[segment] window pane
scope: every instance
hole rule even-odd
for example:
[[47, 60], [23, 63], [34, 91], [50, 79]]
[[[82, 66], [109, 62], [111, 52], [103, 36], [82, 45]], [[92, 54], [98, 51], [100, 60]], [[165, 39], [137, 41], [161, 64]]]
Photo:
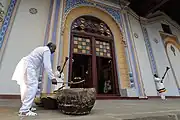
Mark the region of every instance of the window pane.
[[108, 57], [113, 57], [111, 55], [111, 51], [110, 44], [107, 42], [97, 41], [96, 39], [96, 54], [97, 56]]
[[91, 54], [91, 42], [89, 38], [78, 37], [74, 36], [74, 48], [73, 52], [75, 53], [84, 54]]

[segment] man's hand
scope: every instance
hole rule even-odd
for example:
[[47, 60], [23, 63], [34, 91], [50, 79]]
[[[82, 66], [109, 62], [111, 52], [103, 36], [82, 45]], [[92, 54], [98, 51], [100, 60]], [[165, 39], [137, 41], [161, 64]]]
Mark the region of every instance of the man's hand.
[[55, 79], [50, 80], [52, 81], [52, 84], [57, 85], [57, 80]]
[[71, 81], [70, 80], [70, 84], [73, 84], [75, 82]]

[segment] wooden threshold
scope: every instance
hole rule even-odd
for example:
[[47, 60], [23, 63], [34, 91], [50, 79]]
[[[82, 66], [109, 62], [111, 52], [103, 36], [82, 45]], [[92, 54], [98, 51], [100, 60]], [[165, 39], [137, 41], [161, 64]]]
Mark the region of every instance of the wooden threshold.
[[20, 99], [20, 95], [0, 95], [0, 99]]
[[145, 98], [140, 99], [142, 98], [136, 97], [122, 97], [118, 95], [108, 94], [104, 95], [106, 94], [97, 94], [97, 95], [96, 99], [99, 100], [141, 100]]

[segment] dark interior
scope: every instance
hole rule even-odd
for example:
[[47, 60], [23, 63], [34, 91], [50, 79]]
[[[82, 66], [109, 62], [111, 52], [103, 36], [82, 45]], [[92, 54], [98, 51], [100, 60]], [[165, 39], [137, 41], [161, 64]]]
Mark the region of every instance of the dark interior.
[[112, 81], [113, 77], [112, 71], [113, 72], [111, 59], [109, 58], [100, 57], [96, 57], [97, 72], [98, 88], [98, 94], [111, 94], [113, 93], [112, 89], [113, 91], [113, 85]]
[[70, 87], [81, 87], [88, 88], [92, 87], [91, 76], [91, 71], [92, 73], [91, 66], [91, 56], [80, 54], [73, 54], [73, 58], [72, 71], [72, 81], [76, 81], [85, 80], [85, 82], [81, 84], [73, 85]]

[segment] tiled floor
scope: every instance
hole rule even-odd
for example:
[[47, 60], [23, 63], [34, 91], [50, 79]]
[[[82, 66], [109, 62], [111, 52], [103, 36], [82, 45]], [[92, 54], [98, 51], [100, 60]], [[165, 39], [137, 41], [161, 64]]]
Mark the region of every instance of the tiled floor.
[[91, 114], [84, 116], [70, 116], [62, 114], [58, 111], [46, 110], [41, 109], [43, 108], [39, 108], [37, 112], [39, 116], [33, 117], [19, 118], [17, 115], [18, 110], [20, 106], [20, 104], [19, 100], [0, 100], [0, 120], [21, 120], [19, 119], [28, 120], [121, 120], [121, 118], [129, 118], [146, 116], [163, 115], [171, 114], [180, 113], [180, 99], [170, 99], [164, 102], [163, 102], [159, 99], [154, 99], [150, 100], [106, 100], [96, 101], [96, 103], [91, 113]]

